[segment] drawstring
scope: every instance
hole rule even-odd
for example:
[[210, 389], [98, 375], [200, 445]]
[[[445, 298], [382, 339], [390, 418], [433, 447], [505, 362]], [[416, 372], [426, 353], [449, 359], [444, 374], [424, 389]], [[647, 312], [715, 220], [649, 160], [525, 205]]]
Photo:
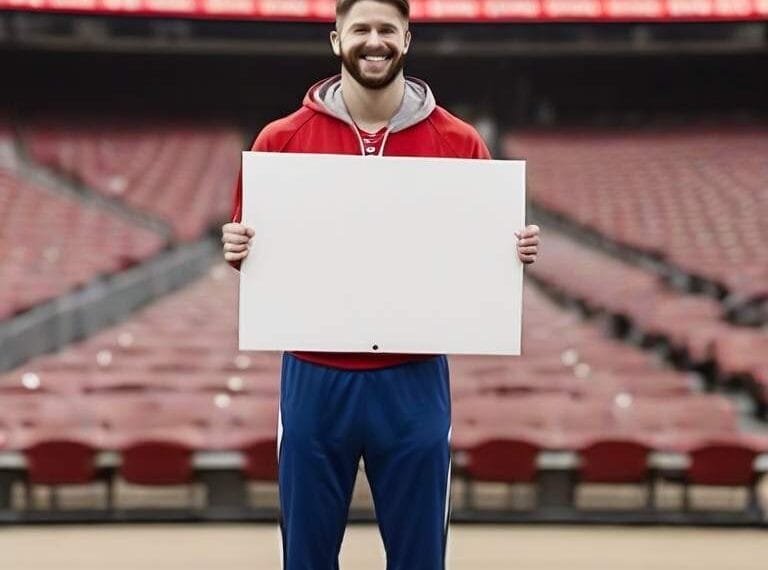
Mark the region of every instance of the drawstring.
[[379, 150], [378, 156], [383, 156], [384, 149], [390, 133], [392, 131], [389, 129], [387, 129], [382, 140], [380, 151]]
[[[350, 126], [354, 132], [356, 136], [360, 146], [361, 155], [368, 156], [365, 151], [365, 147], [362, 138], [356, 125], [352, 123]], [[391, 131], [392, 130], [388, 128], [385, 132], [381, 142], [381, 146], [379, 152], [377, 156], [383, 156], [384, 149]]]
[[363, 142], [362, 137], [361, 137], [356, 125], [353, 123], [349, 125], [352, 130], [353, 130], [358, 141], [360, 146], [361, 155], [365, 156], [365, 150]]

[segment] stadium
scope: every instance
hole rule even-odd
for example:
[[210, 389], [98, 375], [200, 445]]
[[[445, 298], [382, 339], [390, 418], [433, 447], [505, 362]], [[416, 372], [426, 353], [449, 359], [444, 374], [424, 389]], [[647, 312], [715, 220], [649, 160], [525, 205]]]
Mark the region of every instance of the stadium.
[[[768, 3], [764, 0], [411, 0], [412, 45], [404, 71], [429, 83], [440, 105], [478, 129], [495, 159], [526, 160], [527, 221], [542, 226], [541, 253], [525, 270], [522, 357], [451, 356], [450, 568], [599, 568], [764, 567], [768, 500], [768, 69]], [[223, 261], [220, 228], [229, 221], [241, 158], [263, 126], [298, 109], [309, 86], [340, 71], [327, 41], [335, 15], [335, 0], [0, 0], [0, 263], [0, 561], [6, 569], [188, 567], [279, 568], [277, 431], [281, 354], [238, 351], [238, 273]], [[369, 486], [361, 465], [351, 503], [341, 567], [382, 569], [384, 557]]]

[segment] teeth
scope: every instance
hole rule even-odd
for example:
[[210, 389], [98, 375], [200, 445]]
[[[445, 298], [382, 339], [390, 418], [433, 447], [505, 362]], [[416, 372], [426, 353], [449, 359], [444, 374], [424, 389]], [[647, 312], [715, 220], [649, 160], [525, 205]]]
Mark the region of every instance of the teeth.
[[387, 57], [385, 56], [364, 56], [364, 59], [368, 61], [383, 61], [387, 59]]

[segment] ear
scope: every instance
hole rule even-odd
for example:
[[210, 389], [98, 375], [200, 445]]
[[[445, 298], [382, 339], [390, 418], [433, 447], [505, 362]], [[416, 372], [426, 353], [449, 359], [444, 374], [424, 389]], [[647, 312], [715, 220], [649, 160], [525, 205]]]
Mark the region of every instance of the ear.
[[411, 34], [410, 30], [406, 30], [405, 37], [405, 42], [403, 52], [403, 54], [407, 54], [410, 45], [411, 39]]
[[340, 39], [339, 34], [337, 30], [332, 30], [330, 33], [330, 40], [331, 46], [333, 53], [337, 56], [341, 55], [340, 43]]

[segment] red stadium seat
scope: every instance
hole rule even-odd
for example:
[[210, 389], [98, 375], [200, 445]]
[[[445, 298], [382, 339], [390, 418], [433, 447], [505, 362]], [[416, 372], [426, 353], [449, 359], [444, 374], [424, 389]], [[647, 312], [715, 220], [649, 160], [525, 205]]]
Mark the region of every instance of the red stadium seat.
[[765, 365], [765, 355], [768, 351], [768, 334], [763, 330], [731, 327], [727, 335], [722, 335], [715, 340], [715, 357], [723, 373], [729, 375], [749, 375], [758, 367]]
[[278, 481], [277, 443], [275, 437], [266, 437], [253, 440], [243, 446], [241, 450], [245, 456], [245, 464], [243, 468], [243, 472], [248, 479], [252, 481]]
[[654, 481], [648, 461], [651, 450], [646, 444], [639, 441], [627, 439], [608, 440], [596, 441], [580, 450], [581, 463], [578, 472], [579, 483], [641, 484], [647, 484], [647, 507], [652, 508], [655, 502], [654, 495]]
[[194, 475], [192, 460], [193, 450], [183, 444], [167, 441], [137, 441], [124, 448], [121, 453], [121, 464], [118, 472], [122, 479], [129, 483], [148, 486], [187, 485], [192, 483]]
[[79, 441], [60, 439], [51, 439], [36, 443], [24, 451], [27, 462], [26, 484], [27, 488], [27, 508], [32, 508], [33, 503], [32, 494], [32, 486], [37, 485], [51, 486], [52, 505], [55, 510], [58, 506], [56, 487], [64, 485], [86, 485], [98, 480], [102, 481], [106, 484], [107, 494], [107, 507], [110, 508], [112, 503], [111, 490], [111, 484], [108, 471], [97, 469], [95, 463], [96, 449], [89, 444]]
[[687, 472], [688, 478], [692, 484], [703, 485], [748, 485], [754, 483], [755, 475], [753, 465], [757, 452], [752, 448], [730, 444], [709, 444], [690, 451], [691, 464]]
[[486, 440], [466, 449], [466, 463], [464, 467], [467, 473], [473, 480], [515, 483], [522, 482], [531, 484], [535, 481], [537, 470], [536, 462], [540, 448], [534, 443], [526, 440], [504, 439], [499, 438]]
[[711, 486], [748, 487], [749, 501], [748, 508], [755, 513], [761, 511], [758, 495], [757, 484], [759, 480], [759, 475], [754, 468], [754, 462], [758, 452], [755, 448], [747, 445], [735, 443], [716, 443], [712, 442], [698, 447], [690, 451], [690, 464], [685, 473], [684, 509], [689, 510], [691, 506], [691, 486]]
[[641, 442], [630, 440], [605, 440], [594, 442], [580, 450], [580, 454], [582, 463], [579, 469], [580, 482], [599, 483], [639, 483], [647, 481], [649, 473], [648, 461], [649, 447]]
[[540, 447], [532, 441], [512, 438], [494, 437], [489, 438], [469, 447], [465, 451], [465, 461], [460, 467], [460, 471], [464, 474], [465, 484], [465, 508], [474, 509], [474, 484], [478, 482], [499, 482], [509, 484], [535, 484], [537, 477], [537, 463]]

